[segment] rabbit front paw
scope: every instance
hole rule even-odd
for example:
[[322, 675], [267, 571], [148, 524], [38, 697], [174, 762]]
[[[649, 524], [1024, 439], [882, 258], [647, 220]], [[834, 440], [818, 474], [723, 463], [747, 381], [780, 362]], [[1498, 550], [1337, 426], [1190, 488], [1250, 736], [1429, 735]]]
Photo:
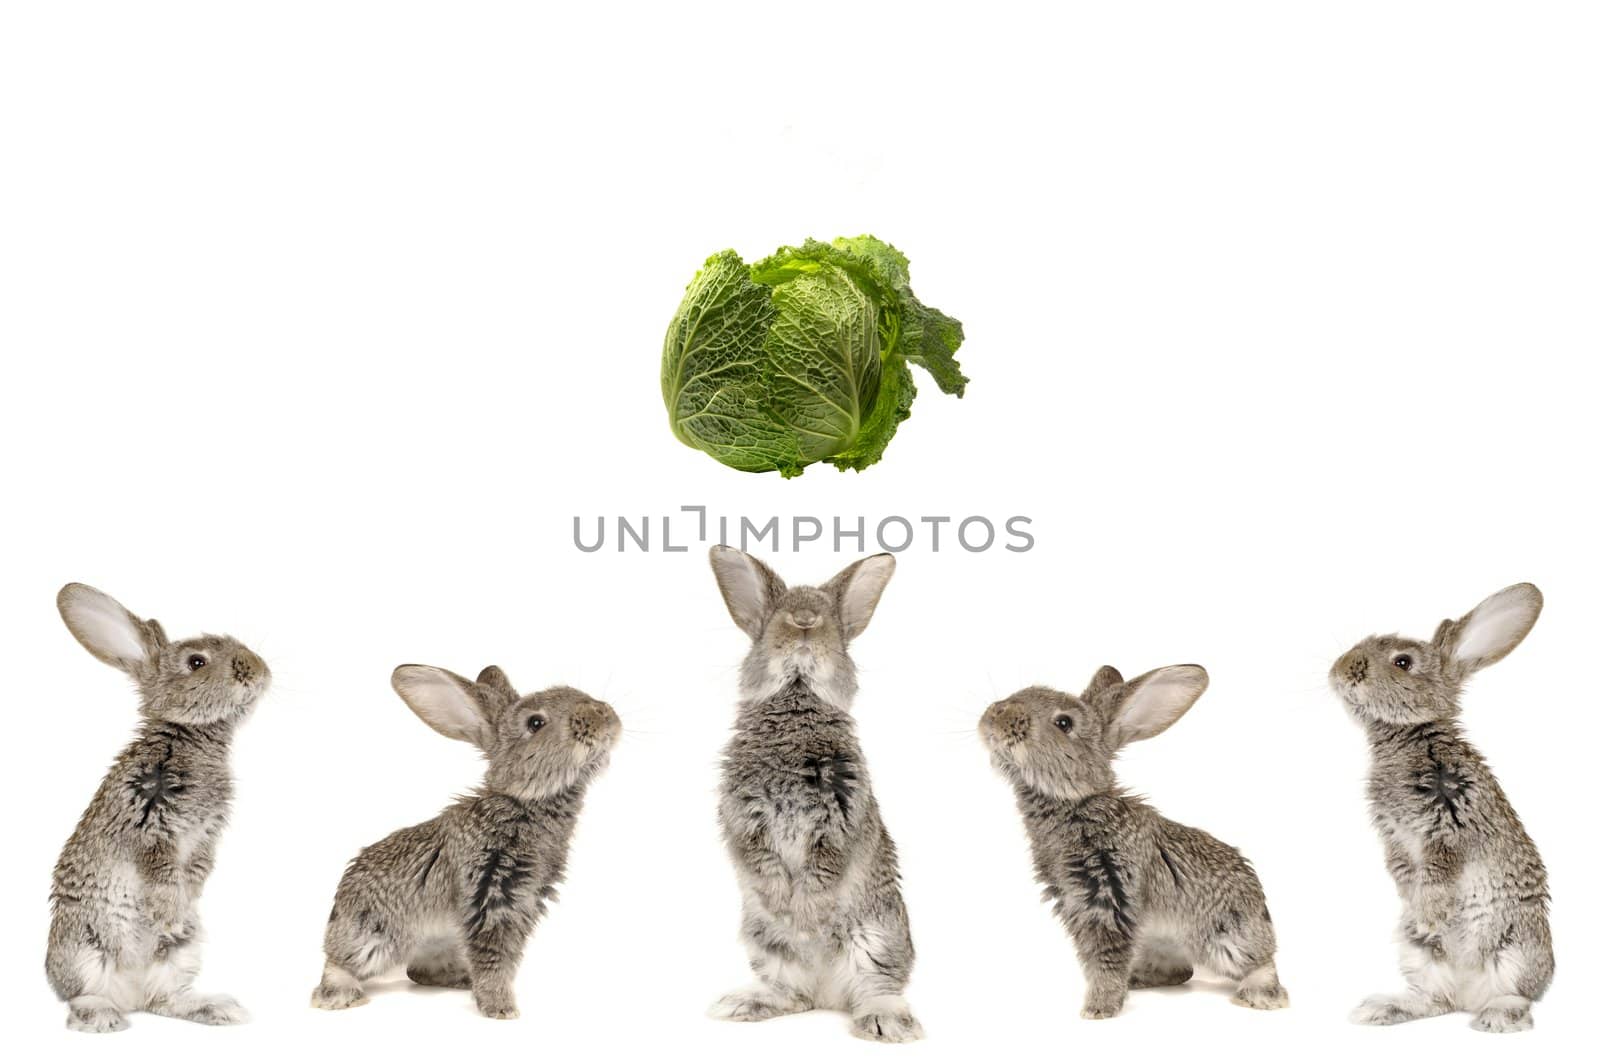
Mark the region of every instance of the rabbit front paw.
[[156, 925], [156, 944], [155, 955], [157, 959], [165, 959], [175, 951], [197, 940], [200, 935], [200, 927], [198, 917], [191, 913], [180, 918], [166, 921], [158, 921]]
[[357, 977], [342, 968], [329, 964], [325, 971], [322, 979], [314, 990], [311, 999], [312, 1006], [322, 1010], [343, 1010], [367, 1004], [368, 1000]]
[[1126, 992], [1119, 993], [1092, 993], [1086, 1000], [1080, 1012], [1081, 1018], [1093, 1020], [1113, 1018], [1121, 1014], [1126, 998]]
[[489, 1018], [503, 1020], [513, 1020], [519, 1018], [520, 1014], [514, 997], [509, 990], [476, 992], [474, 999], [481, 1014]]
[[1444, 957], [1444, 924], [1440, 921], [1428, 921], [1415, 916], [1407, 920], [1403, 926], [1403, 934], [1406, 941], [1413, 945], [1426, 950], [1436, 958]]
[[1455, 905], [1455, 893], [1453, 888], [1439, 885], [1427, 885], [1419, 888], [1406, 923], [1408, 939], [1421, 946], [1432, 949], [1442, 949]]

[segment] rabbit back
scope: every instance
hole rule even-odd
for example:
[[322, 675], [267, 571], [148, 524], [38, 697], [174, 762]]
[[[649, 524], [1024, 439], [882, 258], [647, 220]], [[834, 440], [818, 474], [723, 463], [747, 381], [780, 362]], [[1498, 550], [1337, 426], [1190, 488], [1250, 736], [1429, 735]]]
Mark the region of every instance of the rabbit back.
[[1180, 937], [1202, 963], [1231, 975], [1240, 974], [1274, 957], [1277, 943], [1265, 894], [1255, 870], [1238, 849], [1197, 828], [1186, 826], [1157, 815], [1151, 834], [1155, 864], [1146, 852], [1153, 917], [1157, 922], [1167, 917], [1181, 932]]
[[325, 949], [330, 958], [351, 969], [377, 967], [376, 974], [401, 961], [433, 936], [459, 934], [455, 907], [457, 902], [456, 853], [451, 843], [448, 857], [443, 816], [397, 831], [361, 851], [347, 867], [339, 883], [326, 929]]

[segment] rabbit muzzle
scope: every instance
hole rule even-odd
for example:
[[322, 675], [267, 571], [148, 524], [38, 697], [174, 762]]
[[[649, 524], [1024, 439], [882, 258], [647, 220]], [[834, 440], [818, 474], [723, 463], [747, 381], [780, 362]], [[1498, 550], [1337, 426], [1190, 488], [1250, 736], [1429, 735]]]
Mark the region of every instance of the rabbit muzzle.
[[263, 690], [270, 681], [270, 671], [262, 659], [252, 652], [242, 651], [231, 660], [231, 675], [236, 683], [253, 688]]
[[1358, 649], [1345, 654], [1330, 668], [1329, 681], [1334, 690], [1345, 697], [1359, 697], [1361, 688], [1367, 683], [1370, 670], [1370, 662], [1365, 652]]
[[257, 655], [245, 648], [238, 648], [229, 662], [228, 676], [231, 688], [231, 700], [240, 708], [249, 706], [265, 694], [271, 684], [271, 672], [266, 663]]
[[980, 736], [991, 751], [1013, 755], [1025, 745], [1031, 734], [1032, 724], [1027, 710], [1018, 704], [1007, 702], [999, 702], [988, 707], [980, 721], [979, 728]]
[[613, 709], [605, 703], [593, 702], [576, 708], [569, 721], [569, 728], [573, 741], [589, 754], [610, 749], [620, 736], [622, 729], [620, 719]]

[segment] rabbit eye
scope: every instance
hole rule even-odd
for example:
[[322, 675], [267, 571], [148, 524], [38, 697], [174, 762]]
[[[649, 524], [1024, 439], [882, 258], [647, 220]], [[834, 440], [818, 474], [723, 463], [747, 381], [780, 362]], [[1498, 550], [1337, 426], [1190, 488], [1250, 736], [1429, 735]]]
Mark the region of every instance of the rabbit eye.
[[530, 732], [536, 732], [543, 728], [546, 724], [546, 720], [542, 717], [535, 715], [528, 718], [527, 726]]
[[196, 671], [202, 668], [208, 663], [204, 656], [196, 654], [189, 657], [186, 662], [187, 667], [192, 671]]
[[1061, 731], [1065, 733], [1071, 731], [1073, 724], [1072, 718], [1066, 714], [1056, 718], [1054, 722], [1055, 726]]
[[1408, 655], [1401, 654], [1392, 661], [1395, 666], [1403, 671], [1409, 671], [1413, 665], [1413, 659]]

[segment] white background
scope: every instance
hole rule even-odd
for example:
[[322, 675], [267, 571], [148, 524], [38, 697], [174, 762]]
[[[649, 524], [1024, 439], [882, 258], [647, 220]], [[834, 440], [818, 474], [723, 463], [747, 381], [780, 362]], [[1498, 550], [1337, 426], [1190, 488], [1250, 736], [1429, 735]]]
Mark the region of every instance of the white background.
[[[1583, 4], [1127, 4], [1029, 9], [992, 1], [951, 16], [929, 6], [772, 2], [668, 10], [439, 4], [8, 4], [0, 24], [0, 279], [6, 510], [1, 609], [8, 711], [4, 977], [9, 1037], [27, 1051], [143, 1055], [222, 1045], [246, 1056], [310, 1049], [691, 1051], [705, 1055], [868, 1053], [833, 1013], [744, 1027], [706, 1020], [705, 1005], [744, 980], [734, 882], [714, 828], [715, 771], [743, 646], [700, 553], [576, 552], [572, 516], [665, 514], [692, 503], [729, 515], [1030, 515], [1039, 543], [1030, 553], [909, 550], [856, 654], [863, 672], [857, 717], [887, 821], [900, 844], [919, 960], [910, 995], [933, 1057], [995, 1049], [1143, 1054], [1222, 1034], [1235, 1052], [1520, 1048], [1555, 1055], [1583, 1040], [1595, 988], [1593, 879], [1594, 395], [1599, 179], [1595, 14]], [[69, 579], [97, 584], [177, 635], [229, 631], [268, 657], [277, 683], [237, 742], [238, 804], [203, 906], [211, 938], [202, 985], [233, 992], [255, 1012], [250, 1027], [219, 1031], [142, 1015], [114, 1042], [70, 1036], [41, 975], [50, 865], [134, 718], [133, 694], [76, 646], [55, 615], [53, 593]], [[1464, 715], [1550, 863], [1560, 970], [1531, 1034], [1511, 1042], [1469, 1034], [1464, 1015], [1384, 1030], [1344, 1022], [1357, 999], [1399, 983], [1390, 936], [1398, 905], [1364, 814], [1362, 738], [1324, 685], [1328, 663], [1363, 633], [1418, 633], [1525, 578], [1546, 591], [1545, 616], [1524, 646], [1471, 688]], [[562, 900], [529, 944], [518, 1024], [480, 1019], [464, 994], [389, 988], [348, 1014], [310, 1010], [327, 907], [344, 861], [362, 845], [434, 813], [480, 775], [472, 751], [428, 732], [387, 688], [399, 662], [505, 667], [524, 690], [566, 680], [613, 701], [631, 729], [583, 816]], [[1128, 672], [1198, 660], [1213, 688], [1179, 727], [1124, 755], [1122, 778], [1175, 818], [1210, 829], [1254, 859], [1270, 897], [1292, 1009], [1267, 1015], [1232, 1007], [1219, 986], [1137, 995], [1114, 1022], [1080, 1022], [1081, 978], [1067, 938], [1038, 900], [1020, 823], [971, 730], [986, 703], [1029, 682], [1077, 687], [1108, 660]], [[918, 295], [966, 322], [967, 398], [942, 397], [929, 381], [882, 464], [857, 477], [819, 465], [796, 481], [738, 474], [672, 440], [656, 376], [661, 335], [699, 261], [726, 246], [754, 259], [784, 243], [871, 231], [908, 252]], [[814, 547], [774, 559], [790, 580], [822, 579], [853, 557]]]

